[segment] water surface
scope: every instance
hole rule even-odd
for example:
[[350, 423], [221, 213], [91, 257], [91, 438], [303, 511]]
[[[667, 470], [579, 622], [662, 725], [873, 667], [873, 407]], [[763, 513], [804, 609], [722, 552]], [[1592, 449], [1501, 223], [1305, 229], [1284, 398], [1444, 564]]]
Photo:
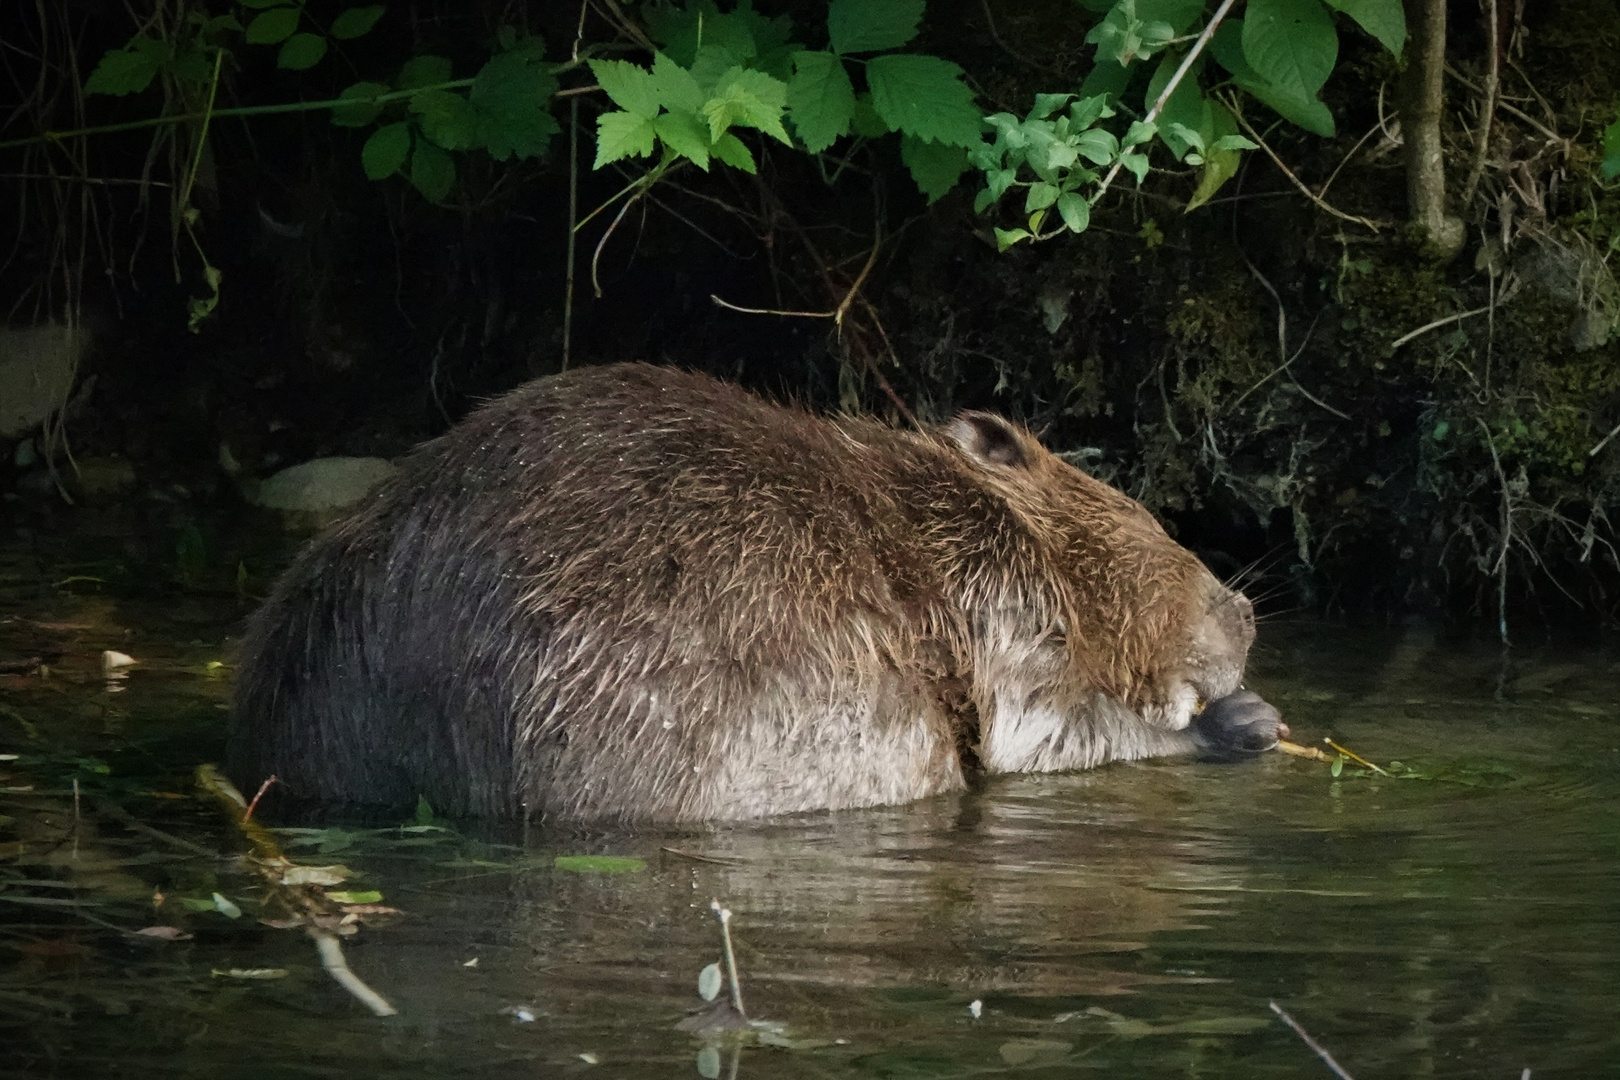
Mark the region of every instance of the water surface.
[[[1504, 670], [1497, 649], [1439, 644], [1428, 634], [1269, 623], [1249, 681], [1282, 707], [1302, 743], [1328, 736], [1382, 765], [1399, 761], [1406, 775], [1391, 778], [1274, 754], [1244, 766], [1159, 762], [993, 782], [970, 794], [894, 808], [670, 831], [371, 829], [356, 821], [282, 839], [298, 860], [351, 867], [350, 889], [378, 891], [401, 915], [377, 918], [344, 944], [350, 965], [400, 1013], [378, 1019], [326, 977], [305, 934], [258, 924], [265, 884], [233, 858], [246, 846], [215, 806], [192, 795], [191, 768], [220, 754], [230, 641], [243, 609], [231, 595], [125, 601], [14, 582], [0, 594], [0, 661], [44, 653], [50, 673], [0, 675], [0, 775], [0, 1071], [29, 1076], [386, 1077], [618, 1077], [1325, 1076], [1329, 1073], [1267, 1007], [1278, 1001], [1357, 1077], [1620, 1076], [1620, 673], [1606, 652], [1523, 652]], [[730, 907], [748, 1013], [773, 1024], [746, 1038], [693, 1035], [675, 1026], [699, 1005], [697, 973], [720, 956], [712, 898]], [[553, 859], [582, 853], [639, 857], [643, 868], [620, 873], [564, 871]], [[108, 681], [100, 662], [106, 648], [140, 660], [126, 678]], [[173, 942], [127, 934], [157, 924], [193, 935]], [[285, 969], [270, 981], [216, 973]], [[212, 903], [215, 892], [243, 913], [232, 920]]]

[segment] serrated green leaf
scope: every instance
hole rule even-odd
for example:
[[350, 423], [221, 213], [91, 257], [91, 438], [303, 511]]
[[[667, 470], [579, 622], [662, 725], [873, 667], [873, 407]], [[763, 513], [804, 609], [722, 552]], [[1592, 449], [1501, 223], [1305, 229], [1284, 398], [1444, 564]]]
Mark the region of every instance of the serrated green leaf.
[[647, 866], [643, 859], [632, 857], [597, 855], [572, 855], [570, 856], [557, 856], [554, 860], [554, 865], [557, 869], [577, 873], [604, 873], [611, 874], [643, 871]]
[[410, 100], [409, 111], [419, 115], [422, 134], [435, 144], [447, 150], [466, 150], [479, 144], [479, 116], [465, 97], [451, 91], [428, 89], [417, 92]]
[[658, 90], [652, 72], [628, 61], [592, 59], [589, 64], [603, 90], [613, 102], [623, 110], [650, 120], [657, 115], [659, 108]]
[[994, 232], [997, 242], [998, 251], [1004, 252], [1014, 245], [1029, 238], [1031, 234], [1027, 230], [1019, 228], [1008, 230], [994, 227]]
[[452, 63], [448, 58], [432, 55], [422, 55], [411, 58], [403, 65], [395, 82], [396, 89], [410, 90], [439, 85], [451, 81], [452, 75]]
[[548, 109], [557, 87], [556, 77], [546, 68], [539, 54], [523, 49], [493, 56], [475, 76], [468, 100], [479, 113], [481, 141], [492, 158], [502, 162], [513, 156], [519, 159], [533, 158], [543, 154], [560, 128]]
[[924, 0], [831, 0], [828, 9], [828, 29], [831, 50], [839, 55], [897, 49], [911, 41], [916, 34], [925, 7]]
[[134, 38], [124, 49], [106, 52], [85, 83], [85, 93], [119, 96], [143, 91], [147, 88], [169, 55], [169, 46], [161, 40], [142, 34]]
[[982, 114], [974, 103], [972, 90], [961, 81], [962, 69], [953, 63], [931, 56], [903, 54], [877, 56], [868, 62], [866, 74], [874, 108], [889, 128], [922, 139], [955, 146], [970, 147], [980, 141]]
[[1290, 97], [1304, 100], [1313, 99], [1333, 70], [1338, 50], [1337, 32], [1331, 19], [1318, 0], [1249, 0], [1242, 29], [1243, 55], [1259, 76]]
[[382, 107], [370, 100], [391, 90], [386, 84], [374, 82], [360, 82], [346, 88], [338, 94], [340, 100], [353, 100], [353, 104], [340, 104], [333, 106], [331, 120], [334, 125], [345, 127], [361, 127], [369, 125], [379, 116]]
[[652, 121], [643, 116], [623, 111], [603, 113], [598, 118], [597, 153], [592, 169], [599, 169], [605, 165], [624, 158], [650, 155], [653, 151], [656, 133]]
[[751, 152], [745, 144], [733, 134], [727, 133], [713, 143], [710, 149], [713, 157], [722, 162], [752, 175], [757, 174], [757, 167]]
[[709, 123], [712, 140], [716, 141], [733, 125], [753, 127], [791, 146], [791, 141], [781, 123], [787, 92], [786, 84], [762, 72], [735, 66], [718, 81], [713, 96], [703, 105], [703, 112]]
[[410, 183], [429, 201], [437, 203], [445, 200], [453, 187], [456, 175], [454, 162], [450, 154], [440, 147], [425, 139], [417, 139], [411, 156]]
[[690, 70], [707, 99], [725, 74], [736, 68], [745, 66], [747, 58], [725, 47], [706, 43], [699, 50]]
[[854, 90], [841, 59], [828, 52], [806, 50], [793, 55], [795, 73], [787, 88], [787, 110], [796, 132], [810, 153], [819, 153], [826, 149], [838, 138], [848, 133], [856, 107]]
[[876, 111], [872, 104], [870, 93], [863, 92], [857, 95], [851, 126], [853, 133], [860, 138], [878, 138], [889, 133], [893, 130]]
[[709, 169], [710, 149], [709, 130], [703, 120], [691, 113], [671, 113], [667, 112], [653, 119], [654, 131], [666, 146], [677, 154], [692, 161], [705, 171]]
[[343, 9], [333, 21], [330, 28], [331, 36], [342, 41], [358, 38], [369, 32], [376, 24], [385, 12], [385, 6], [378, 4]]
[[245, 30], [246, 43], [260, 45], [276, 44], [286, 40], [296, 31], [300, 18], [299, 8], [289, 7], [277, 7], [262, 12], [250, 21]]
[[324, 57], [328, 48], [327, 38], [311, 33], [298, 33], [287, 39], [278, 52], [277, 66], [285, 70], [302, 71], [313, 67]]
[[667, 54], [656, 52], [652, 72], [658, 101], [671, 112], [696, 113], [701, 109], [705, 96], [696, 79], [691, 72], [677, 64]]
[[392, 175], [403, 165], [409, 153], [412, 139], [409, 124], [402, 122], [381, 126], [371, 134], [362, 148], [361, 159], [365, 173], [371, 180], [380, 180]]
[[1330, 6], [1347, 14], [1394, 55], [1398, 61], [1401, 57], [1407, 34], [1404, 8], [1401, 0], [1323, 0]]
[[904, 134], [901, 139], [901, 158], [930, 205], [955, 186], [962, 173], [968, 169], [967, 152], [964, 148], [920, 140]]
[[715, 1001], [723, 986], [723, 981], [720, 966], [717, 962], [708, 965], [699, 973], [698, 982], [698, 992], [704, 1001]]
[[1090, 204], [1084, 197], [1072, 192], [1065, 192], [1059, 196], [1056, 202], [1056, 208], [1066, 227], [1074, 233], [1083, 233], [1089, 224]]

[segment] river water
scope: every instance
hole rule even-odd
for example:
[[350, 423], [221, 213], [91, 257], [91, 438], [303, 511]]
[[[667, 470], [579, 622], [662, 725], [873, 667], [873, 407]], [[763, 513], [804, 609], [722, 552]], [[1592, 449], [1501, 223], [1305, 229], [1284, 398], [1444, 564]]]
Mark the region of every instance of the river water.
[[[868, 1077], [1065, 1076], [1330, 1077], [1330, 1071], [1269, 1008], [1275, 1001], [1357, 1078], [1620, 1076], [1620, 665], [1600, 650], [1524, 650], [1504, 668], [1499, 649], [1439, 643], [1432, 634], [1278, 622], [1263, 625], [1249, 682], [1280, 706], [1304, 744], [1330, 737], [1395, 774], [1272, 754], [1243, 765], [1158, 762], [990, 782], [974, 793], [901, 807], [668, 831], [539, 830], [495, 836], [464, 823], [335, 821], [280, 837], [294, 859], [349, 869], [343, 888], [374, 893], [401, 914], [374, 916], [344, 946], [350, 967], [399, 1012], [379, 1019], [327, 977], [303, 932], [260, 925], [264, 883], [233, 857], [245, 846], [214, 805], [192, 796], [191, 769], [221, 752], [230, 640], [244, 608], [230, 595], [118, 601], [62, 588], [8, 586], [0, 600], [0, 661], [42, 654], [49, 672], [0, 674], [0, 771], [0, 1075], [79, 1077]], [[676, 1026], [700, 1005], [699, 972], [722, 956], [713, 899], [728, 907], [749, 1030], [692, 1034]], [[111, 648], [139, 662], [110, 680], [100, 657]], [[178, 941], [128, 933], [155, 925], [191, 935]]]

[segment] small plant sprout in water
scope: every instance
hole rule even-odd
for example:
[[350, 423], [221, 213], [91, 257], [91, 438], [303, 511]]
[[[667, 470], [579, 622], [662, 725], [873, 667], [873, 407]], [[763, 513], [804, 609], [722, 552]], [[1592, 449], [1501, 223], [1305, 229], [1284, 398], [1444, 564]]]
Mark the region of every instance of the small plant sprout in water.
[[[715, 900], [709, 905], [719, 921], [721, 930], [722, 960], [705, 966], [698, 975], [698, 992], [709, 1006], [688, 1017], [678, 1025], [679, 1029], [701, 1034], [711, 1034], [748, 1029], [750, 1025], [744, 1006], [729, 929], [731, 912]], [[728, 996], [721, 999], [721, 990], [730, 988]]]

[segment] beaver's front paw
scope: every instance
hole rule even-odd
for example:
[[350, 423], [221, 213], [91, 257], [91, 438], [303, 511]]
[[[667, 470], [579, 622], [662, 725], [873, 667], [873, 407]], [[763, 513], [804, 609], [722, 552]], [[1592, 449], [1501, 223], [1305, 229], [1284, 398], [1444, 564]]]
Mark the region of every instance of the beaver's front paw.
[[1192, 727], [1206, 756], [1225, 759], [1247, 756], [1272, 749], [1290, 733], [1278, 710], [1251, 690], [1242, 689], [1211, 702], [1193, 719]]

